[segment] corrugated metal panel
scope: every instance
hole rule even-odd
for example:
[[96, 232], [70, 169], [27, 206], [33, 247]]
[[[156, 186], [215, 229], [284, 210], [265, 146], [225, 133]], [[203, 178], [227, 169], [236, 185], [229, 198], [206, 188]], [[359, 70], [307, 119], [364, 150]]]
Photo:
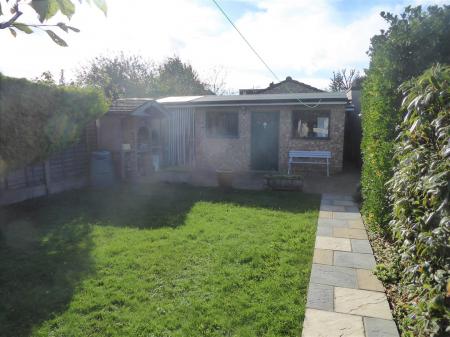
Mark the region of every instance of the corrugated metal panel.
[[189, 167], [193, 165], [195, 158], [195, 133], [194, 112], [194, 108], [175, 108], [167, 111], [163, 120], [163, 150], [164, 148], [163, 162], [164, 166], [169, 167], [175, 166], [178, 167]]

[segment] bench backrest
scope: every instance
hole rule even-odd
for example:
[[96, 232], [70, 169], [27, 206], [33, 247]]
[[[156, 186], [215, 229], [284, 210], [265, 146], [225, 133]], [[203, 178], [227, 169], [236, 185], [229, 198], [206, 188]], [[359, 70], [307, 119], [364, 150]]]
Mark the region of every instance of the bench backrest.
[[289, 151], [289, 157], [292, 158], [331, 158], [331, 152], [329, 151]]

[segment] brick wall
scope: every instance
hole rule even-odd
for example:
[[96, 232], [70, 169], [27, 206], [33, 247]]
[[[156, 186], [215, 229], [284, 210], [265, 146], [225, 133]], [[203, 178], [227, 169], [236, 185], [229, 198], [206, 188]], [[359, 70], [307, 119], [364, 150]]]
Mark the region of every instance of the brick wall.
[[[297, 106], [289, 107], [276, 106], [264, 108], [253, 108], [249, 107], [233, 108], [196, 108], [196, 168], [205, 170], [228, 169], [240, 172], [250, 171], [251, 145], [251, 111], [279, 111], [280, 115], [279, 150], [279, 169], [282, 173], [287, 171], [288, 151], [293, 150], [318, 150], [331, 151], [332, 155], [331, 166], [331, 173], [342, 171], [345, 116], [345, 105], [324, 106], [319, 109], [330, 111], [330, 120], [329, 139], [296, 139], [292, 137], [292, 111], [303, 110]], [[239, 138], [214, 138], [206, 136], [206, 111], [239, 111]], [[319, 165], [311, 165], [315, 170]]]
[[[203, 108], [197, 108], [195, 115], [196, 135], [196, 167], [200, 169], [209, 170], [218, 170], [222, 169], [243, 172], [250, 170], [250, 139], [251, 117], [250, 112], [243, 108], [215, 108], [211, 109]], [[239, 112], [238, 138], [224, 138], [210, 137], [206, 135], [206, 111], [220, 111]]]
[[[334, 106], [319, 108], [322, 110], [330, 110], [329, 139], [300, 139], [292, 137], [292, 110], [300, 111], [305, 109], [297, 108], [282, 109], [280, 112], [280, 139], [279, 164], [280, 171], [287, 171], [288, 151], [295, 150], [315, 150], [330, 151], [332, 154], [330, 169], [332, 173], [334, 173], [342, 171], [343, 161], [344, 127], [345, 125], [345, 105]], [[320, 169], [319, 165], [308, 165], [316, 169]]]

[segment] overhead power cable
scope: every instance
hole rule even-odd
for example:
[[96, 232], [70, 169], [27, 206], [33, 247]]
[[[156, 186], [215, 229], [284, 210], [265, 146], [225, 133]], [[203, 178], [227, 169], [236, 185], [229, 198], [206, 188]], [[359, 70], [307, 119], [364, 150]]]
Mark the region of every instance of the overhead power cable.
[[[212, 0], [212, 1], [224, 16], [237, 32], [247, 45], [262, 63], [266, 68], [278, 82], [281, 82], [277, 75], [276, 74], [269, 66], [248, 40], [233, 22], [226, 12], [225, 11], [219, 4], [216, 0]], [[316, 108], [321, 103], [321, 99], [319, 99], [318, 103], [314, 105], [310, 105], [304, 102], [300, 99], [296, 98], [298, 102], [305, 106], [309, 108]], [[296, 93], [292, 92], [287, 86], [287, 90], [292, 94]]]

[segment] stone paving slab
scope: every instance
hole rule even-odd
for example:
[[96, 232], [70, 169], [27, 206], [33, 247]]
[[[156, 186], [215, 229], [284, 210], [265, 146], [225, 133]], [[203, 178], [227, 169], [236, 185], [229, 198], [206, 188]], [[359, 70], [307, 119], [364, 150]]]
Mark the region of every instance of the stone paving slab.
[[333, 233], [333, 228], [332, 226], [322, 225], [318, 225], [317, 230], [317, 235], [320, 236], [327, 236], [331, 237]]
[[358, 316], [312, 309], [307, 308], [305, 314], [305, 318], [303, 328], [302, 337], [365, 337], [363, 322], [362, 318]]
[[364, 290], [352, 289], [338, 287], [334, 287], [334, 307], [336, 312], [359, 315], [362, 316], [388, 319], [392, 319], [391, 312], [386, 297], [384, 293]]
[[313, 259], [313, 263], [315, 264], [319, 264], [332, 265], [333, 263], [333, 252], [332, 250], [320, 249], [315, 249], [314, 252]]
[[362, 219], [355, 219], [353, 220], [348, 220], [348, 224], [350, 228], [363, 229], [365, 229], [364, 225], [362, 221]]
[[349, 225], [349, 223], [345, 220], [333, 219], [329, 219], [327, 218], [323, 219], [319, 218], [318, 222], [318, 226], [340, 227], [348, 227]]
[[320, 284], [335, 286], [350, 288], [357, 288], [357, 274], [355, 269], [335, 266], [317, 264], [313, 264], [311, 272], [311, 277], [310, 282]]
[[351, 252], [351, 244], [349, 239], [343, 238], [339, 238], [323, 236], [316, 236], [315, 248], [322, 249], [328, 249], [340, 251], [344, 251]]
[[324, 199], [329, 200], [327, 199], [336, 200], [344, 200], [353, 201], [353, 197], [349, 195], [343, 194], [337, 194], [325, 193], [323, 194], [322, 195], [322, 199]]
[[319, 218], [322, 219], [331, 219], [332, 217], [332, 212], [330, 211], [321, 211], [323, 210], [319, 211]]
[[368, 239], [366, 232], [364, 229], [359, 229], [349, 228], [340, 227], [336, 228], [333, 228], [333, 237], [339, 237], [353, 239]]
[[329, 311], [333, 311], [334, 295], [334, 287], [326, 285], [311, 283], [308, 288], [307, 305], [308, 308], [324, 310]]
[[384, 292], [385, 290], [381, 282], [376, 277], [373, 273], [372, 271], [363, 269], [357, 269], [357, 276], [358, 288], [360, 289]]
[[365, 269], [371, 270], [375, 268], [376, 264], [375, 260], [372, 254], [365, 254], [349, 252], [335, 251], [334, 256], [333, 264], [336, 266]]
[[343, 212], [345, 211], [345, 207], [343, 206], [325, 205], [321, 205], [321, 209], [322, 211], [337, 212]]
[[355, 212], [346, 211], [348, 212], [343, 211], [345, 212], [333, 212], [333, 217], [334, 219], [349, 220], [353, 220], [361, 218], [359, 212], [355, 211]]
[[366, 333], [366, 337], [398, 337], [397, 327], [394, 322], [395, 321], [382, 319], [365, 317], [364, 320], [364, 324]]
[[353, 252], [369, 254], [373, 254], [371, 246], [369, 241], [367, 240], [350, 239], [351, 243], [352, 250]]
[[314, 254], [302, 337], [399, 337], [398, 332], [390, 310], [382, 283], [375, 276], [372, 271], [376, 264], [363, 222], [358, 209], [351, 196], [324, 194], [322, 198], [317, 230]]
[[333, 200], [332, 204], [338, 206], [346, 206], [357, 207], [357, 205], [356, 203], [352, 201], [346, 200], [334, 199], [336, 200]]

